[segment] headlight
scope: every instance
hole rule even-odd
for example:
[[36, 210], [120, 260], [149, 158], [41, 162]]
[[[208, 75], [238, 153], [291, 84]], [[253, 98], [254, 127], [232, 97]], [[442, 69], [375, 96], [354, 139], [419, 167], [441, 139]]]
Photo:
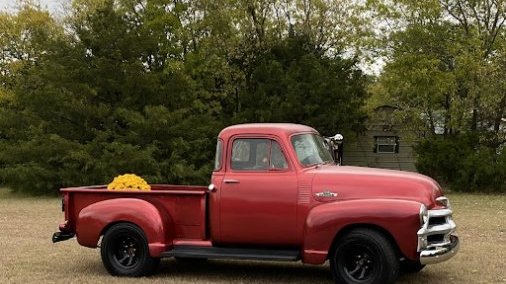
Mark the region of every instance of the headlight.
[[423, 204], [421, 204], [419, 213], [420, 223], [422, 225], [426, 224], [428, 222], [429, 218], [427, 207]]
[[441, 196], [437, 198], [436, 197], [436, 202], [440, 205], [448, 209], [451, 209], [450, 203], [447, 197]]

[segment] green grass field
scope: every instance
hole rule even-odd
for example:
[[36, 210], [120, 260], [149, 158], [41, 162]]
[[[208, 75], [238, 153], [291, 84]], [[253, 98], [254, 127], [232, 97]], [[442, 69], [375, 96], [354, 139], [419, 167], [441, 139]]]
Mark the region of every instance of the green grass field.
[[[300, 263], [237, 261], [178, 262], [172, 259], [163, 261], [156, 275], [147, 278], [135, 279], [118, 278], [110, 276], [102, 266], [98, 249], [89, 249], [79, 246], [75, 239], [55, 244], [51, 244], [51, 237], [63, 217], [60, 206], [60, 200], [55, 198], [37, 198], [16, 196], [0, 189], [0, 283], [163, 283], [328, 283], [332, 283], [328, 265], [320, 266], [305, 265]], [[397, 283], [506, 283], [506, 195], [485, 195], [449, 194], [454, 210], [454, 218], [458, 226], [458, 232], [461, 239], [461, 248], [457, 256], [447, 262], [426, 267], [422, 272], [414, 275], [402, 275]]]

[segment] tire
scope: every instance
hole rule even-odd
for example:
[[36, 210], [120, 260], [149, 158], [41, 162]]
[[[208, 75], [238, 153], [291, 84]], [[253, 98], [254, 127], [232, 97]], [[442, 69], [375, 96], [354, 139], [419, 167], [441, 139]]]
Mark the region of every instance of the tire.
[[425, 266], [426, 265], [422, 265], [419, 261], [412, 261], [406, 260], [402, 262], [401, 261], [400, 268], [401, 273], [410, 274], [412, 273], [416, 273], [422, 270]]
[[136, 277], [152, 274], [156, 269], [159, 263], [160, 259], [151, 257], [149, 254], [148, 243], [144, 233], [138, 226], [130, 223], [118, 223], [109, 228], [104, 235], [101, 246], [101, 256], [104, 266], [111, 275], [119, 276]]
[[399, 263], [395, 249], [389, 240], [382, 234], [374, 230], [364, 228], [354, 230], [348, 233], [337, 241], [335, 248], [330, 255], [330, 266], [332, 274], [336, 283], [357, 284], [376, 284], [391, 283], [396, 280], [399, 272]]

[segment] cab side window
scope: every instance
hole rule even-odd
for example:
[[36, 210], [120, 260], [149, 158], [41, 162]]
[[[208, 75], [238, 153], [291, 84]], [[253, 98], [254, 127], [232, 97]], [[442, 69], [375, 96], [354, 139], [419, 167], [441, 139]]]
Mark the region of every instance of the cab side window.
[[272, 141], [271, 145], [271, 157], [270, 168], [273, 169], [283, 170], [284, 169], [288, 169], [288, 164], [279, 144], [275, 141]]
[[232, 151], [231, 164], [231, 168], [235, 170], [268, 170], [269, 164], [269, 160], [268, 160], [270, 148], [270, 139], [236, 139], [233, 143]]
[[279, 145], [277, 142], [269, 139], [237, 139], [233, 141], [231, 161], [231, 168], [234, 170], [267, 171], [271, 169], [288, 169], [288, 164]]

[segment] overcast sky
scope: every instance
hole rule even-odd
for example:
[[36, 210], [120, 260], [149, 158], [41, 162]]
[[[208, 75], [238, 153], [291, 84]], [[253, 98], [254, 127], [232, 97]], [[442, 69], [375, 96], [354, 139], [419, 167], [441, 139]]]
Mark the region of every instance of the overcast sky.
[[[47, 9], [52, 13], [54, 14], [60, 12], [62, 8], [62, 3], [66, 3], [70, 0], [36, 0], [33, 2], [38, 3], [36, 2], [40, 3], [41, 7], [45, 9]], [[0, 0], [0, 10], [14, 10], [17, 5], [17, 1], [15, 0]]]

